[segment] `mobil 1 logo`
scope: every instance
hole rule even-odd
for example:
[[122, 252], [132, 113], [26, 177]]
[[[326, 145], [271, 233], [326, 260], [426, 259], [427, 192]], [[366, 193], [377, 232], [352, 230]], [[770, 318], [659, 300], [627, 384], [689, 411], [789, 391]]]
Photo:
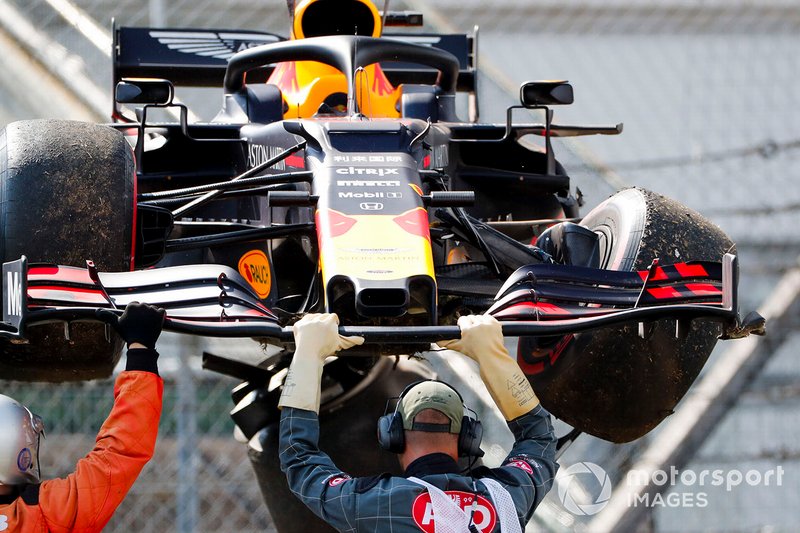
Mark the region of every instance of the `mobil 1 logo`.
[[381, 191], [377, 192], [359, 191], [338, 191], [338, 198], [345, 199], [399, 199], [403, 197], [402, 192], [385, 192]]
[[[337, 171], [338, 176], [333, 180], [333, 203], [343, 211], [353, 214], [378, 214], [384, 210], [402, 212], [402, 207], [404, 196], [401, 179], [393, 178], [397, 169], [340, 167]], [[362, 174], [356, 171], [374, 171], [374, 173]], [[349, 174], [353, 170], [353, 175]]]

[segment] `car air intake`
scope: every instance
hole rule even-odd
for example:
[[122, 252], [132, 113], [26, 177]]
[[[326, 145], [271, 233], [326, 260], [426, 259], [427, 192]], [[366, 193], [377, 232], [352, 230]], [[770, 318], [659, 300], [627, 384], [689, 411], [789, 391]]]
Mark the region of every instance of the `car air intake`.
[[366, 288], [359, 291], [356, 298], [356, 309], [359, 314], [366, 317], [374, 317], [378, 316], [393, 317], [397, 317], [402, 316], [406, 312], [408, 304], [408, 290], [400, 288]]

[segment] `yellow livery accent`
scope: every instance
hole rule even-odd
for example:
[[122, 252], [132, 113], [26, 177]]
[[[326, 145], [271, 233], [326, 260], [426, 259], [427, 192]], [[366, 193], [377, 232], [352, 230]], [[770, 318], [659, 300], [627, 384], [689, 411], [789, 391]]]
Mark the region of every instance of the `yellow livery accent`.
[[[285, 118], [307, 118], [313, 116], [327, 99], [331, 103], [330, 108], [343, 113], [346, 109], [346, 97], [348, 90], [345, 76], [335, 68], [318, 62], [308, 61], [279, 63], [267, 82], [280, 87], [286, 105]], [[379, 65], [369, 65], [356, 74], [356, 99], [363, 114], [372, 118], [399, 118], [399, 113], [396, 107], [398, 96], [397, 91], [386, 78]], [[342, 95], [336, 99], [334, 95]]]
[[[324, 238], [320, 244], [320, 260], [323, 278], [326, 282], [335, 275], [342, 275], [352, 278], [375, 281], [397, 280], [425, 274], [435, 280], [435, 275], [431, 248], [429, 239], [422, 235], [416, 234], [401, 226], [400, 217], [389, 215], [347, 215], [347, 223], [350, 227], [342, 234], [333, 238]], [[320, 235], [337, 235], [337, 229], [324, 227], [338, 222], [334, 218], [318, 214], [318, 224], [323, 224], [319, 229]], [[427, 234], [427, 223], [422, 230]]]
[[[284, 118], [309, 118], [315, 114], [323, 103], [327, 103], [334, 112], [345, 113], [348, 90], [345, 75], [333, 67], [322, 63], [310, 61], [298, 61], [278, 64], [267, 82], [275, 85], [282, 91], [285, 108]], [[375, 5], [370, 0], [304, 0], [298, 3], [294, 11], [291, 39], [300, 39], [325, 35], [347, 34], [380, 37], [382, 32], [382, 19]], [[371, 118], [400, 118], [397, 108], [398, 92], [388, 80], [379, 65], [373, 64], [356, 73], [356, 99], [361, 113]]]

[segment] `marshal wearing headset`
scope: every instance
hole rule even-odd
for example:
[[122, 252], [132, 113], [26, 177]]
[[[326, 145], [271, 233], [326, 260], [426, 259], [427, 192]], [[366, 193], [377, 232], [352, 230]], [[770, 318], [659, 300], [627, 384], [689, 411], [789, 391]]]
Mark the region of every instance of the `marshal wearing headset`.
[[399, 456], [404, 476], [381, 475], [353, 478], [336, 466], [328, 455], [318, 449], [320, 382], [324, 358], [364, 341], [358, 337], [339, 337], [337, 315], [308, 315], [294, 326], [296, 351], [281, 395], [280, 460], [291, 490], [317, 515], [339, 531], [497, 532], [522, 532], [535, 509], [552, 486], [558, 466], [555, 462], [556, 441], [549, 415], [540, 405], [524, 374], [505, 349], [500, 324], [490, 316], [467, 316], [460, 318], [461, 340], [438, 343], [443, 347], [458, 351], [479, 362], [481, 377], [516, 438], [513, 448], [500, 467], [491, 469], [481, 466], [464, 475], [456, 462], [459, 457], [479, 457], [482, 428], [456, 390], [442, 381], [428, 380], [412, 384], [403, 391], [394, 410], [378, 419], [378, 445]]

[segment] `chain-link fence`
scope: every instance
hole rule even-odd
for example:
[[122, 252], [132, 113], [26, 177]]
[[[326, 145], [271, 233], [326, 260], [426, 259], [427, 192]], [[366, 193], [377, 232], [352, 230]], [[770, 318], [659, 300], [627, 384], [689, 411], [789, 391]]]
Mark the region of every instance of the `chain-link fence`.
[[[246, 446], [232, 439], [233, 424], [227, 413], [231, 410], [230, 390], [237, 384], [234, 380], [197, 372], [187, 366], [167, 373], [164, 391], [164, 406], [154, 458], [147, 465], [104, 531], [225, 531], [250, 532], [271, 530], [272, 521], [265, 507], [246, 454]], [[37, 384], [0, 382], [0, 391], [24, 403], [45, 419], [46, 437], [41, 444], [41, 465], [43, 478], [62, 477], [73, 471], [77, 460], [93, 449], [95, 436], [113, 403], [113, 379], [84, 383], [62, 384]]]
[[[557, 123], [626, 124], [622, 136], [555, 140], [556, 152], [587, 201], [584, 212], [624, 185], [638, 185], [666, 194], [710, 217], [736, 240], [742, 269], [742, 310], [756, 309], [785, 271], [795, 265], [800, 251], [800, 92], [796, 88], [800, 71], [800, 2], [785, 0], [748, 1], [542, 0], [392, 0], [389, 8], [421, 10], [426, 16], [426, 31], [470, 32], [479, 24], [481, 119], [502, 122], [506, 106], [515, 103], [518, 83], [531, 79], [569, 79], [575, 87], [576, 104], [556, 109]], [[227, 414], [231, 381], [200, 372], [186, 373], [180, 340], [172, 339], [165, 352], [176, 373], [168, 373], [167, 402], [157, 454], [114, 519], [109, 530], [243, 531], [268, 528], [270, 522], [257, 490], [242, 446], [233, 442]], [[772, 524], [790, 531], [800, 492], [800, 421], [798, 413], [800, 368], [787, 341], [767, 371], [700, 452], [694, 465], [775, 462], [777, 453], [787, 474], [787, 490], [719, 499], [706, 509], [653, 509], [650, 527], [661, 532], [686, 528], [710, 530], [753, 529]], [[100, 50], [72, 5], [94, 21], [110, 44], [110, 18], [120, 25], [143, 26], [256, 29], [286, 34], [289, 20], [284, 0], [13, 0], [0, 0], [0, 8], [10, 4], [82, 65], [82, 72], [110, 95], [110, 50]], [[111, 382], [72, 385], [4, 384], [1, 390], [28, 402], [49, 420], [49, 435], [43, 451], [46, 474], [64, 474], [91, 445], [91, 437], [110, 406]], [[561, 464], [592, 459], [612, 472], [622, 472], [631, 460], [631, 449], [582, 437]], [[579, 527], [584, 519], [565, 512], [554, 491], [538, 514], [536, 527], [561, 530]], [[723, 444], [746, 439], [753, 426], [760, 435], [776, 435], [777, 444], [764, 438], [738, 452]], [[769, 413], [754, 426], [755, 411]]]

